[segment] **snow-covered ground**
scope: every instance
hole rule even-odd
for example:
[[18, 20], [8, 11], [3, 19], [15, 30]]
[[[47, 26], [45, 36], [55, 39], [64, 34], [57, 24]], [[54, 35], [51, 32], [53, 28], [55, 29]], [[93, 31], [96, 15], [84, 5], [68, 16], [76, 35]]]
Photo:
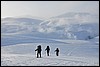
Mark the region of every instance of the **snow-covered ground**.
[[[59, 41], [63, 43], [27, 43], [12, 45], [6, 46], [2, 46], [1, 49], [1, 65], [4, 66], [99, 66], [99, 45], [96, 44], [90, 41], [78, 40], [57, 40], [55, 41]], [[36, 52], [34, 51], [39, 44], [41, 44], [42, 48], [42, 58], [36, 58]], [[46, 54], [45, 49], [47, 45], [49, 45], [51, 49], [50, 54], [50, 56], [46, 56]], [[58, 47], [60, 49], [60, 53], [59, 56], [56, 56], [54, 52], [54, 50]]]
[[[1, 23], [1, 65], [4, 66], [99, 66], [99, 16], [94, 14], [88, 13], [77, 13], [73, 12], [71, 13], [67, 13], [60, 15], [56, 16], [46, 20], [42, 20], [34, 18], [21, 17], [15, 18], [14, 17], [2, 18]], [[36, 58], [36, 54], [35, 50], [37, 46], [37, 45], [41, 44], [42, 48], [42, 58]], [[50, 56], [46, 56], [46, 54], [45, 50], [46, 46], [50, 46], [51, 50], [50, 52]], [[58, 47], [60, 50], [60, 55], [58, 56], [55, 55], [54, 50]]]

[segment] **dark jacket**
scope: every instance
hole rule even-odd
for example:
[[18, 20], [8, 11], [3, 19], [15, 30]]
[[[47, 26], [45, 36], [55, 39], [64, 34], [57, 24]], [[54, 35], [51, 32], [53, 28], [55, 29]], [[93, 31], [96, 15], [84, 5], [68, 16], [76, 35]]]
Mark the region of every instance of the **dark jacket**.
[[58, 48], [54, 51], [59, 52], [59, 49]]
[[42, 49], [41, 51], [41, 46], [39, 45], [35, 51], [37, 51], [37, 53], [41, 53]]
[[49, 53], [50, 49], [48, 45], [46, 49], [44, 50], [46, 51], [47, 49], [47, 53]]

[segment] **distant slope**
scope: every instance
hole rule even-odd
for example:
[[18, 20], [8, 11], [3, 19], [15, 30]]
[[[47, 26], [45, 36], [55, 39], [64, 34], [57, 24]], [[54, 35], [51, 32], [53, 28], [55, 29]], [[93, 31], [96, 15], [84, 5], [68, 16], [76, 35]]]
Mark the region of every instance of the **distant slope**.
[[37, 26], [44, 20], [35, 19], [29, 18], [2, 18], [1, 23], [1, 33], [12, 33], [23, 32], [21, 31], [25, 32], [30, 31], [28, 32], [32, 31], [36, 31]]
[[38, 30], [43, 33], [45, 33], [50, 34], [47, 36], [53, 38], [55, 35], [55, 38], [68, 39], [81, 39], [85, 40], [83, 39], [88, 39], [88, 37], [92, 37], [91, 38], [95, 37], [99, 35], [99, 20], [98, 16], [88, 13], [77, 13], [71, 12], [73, 13], [67, 13], [57, 16], [56, 16], [44, 21], [45, 22], [41, 22]]
[[[53, 17], [47, 20], [43, 20], [31, 18], [16, 18], [12, 17], [4, 18], [1, 19], [1, 27], [2, 45], [6, 45], [3, 43], [13, 44], [14, 41], [15, 45], [18, 41], [19, 43], [28, 42], [34, 42], [34, 37], [35, 37], [39, 38], [36, 40], [35, 38], [36, 42], [42, 42], [46, 41], [41, 39], [41, 38], [54, 39], [71, 39], [76, 40], [74, 39], [79, 40], [86, 40], [91, 39], [99, 35], [99, 21], [98, 16], [88, 13], [81, 13], [69, 12], [71, 13], [67, 13], [57, 16]], [[25, 38], [25, 39], [23, 38], [24, 36]], [[40, 41], [41, 40], [43, 41]], [[50, 41], [51, 43], [51, 40]]]

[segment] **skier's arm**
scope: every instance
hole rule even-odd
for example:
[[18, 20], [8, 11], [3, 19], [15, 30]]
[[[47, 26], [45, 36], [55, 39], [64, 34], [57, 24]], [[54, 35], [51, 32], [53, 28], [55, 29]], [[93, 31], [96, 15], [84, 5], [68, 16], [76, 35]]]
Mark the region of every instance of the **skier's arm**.
[[37, 50], [38, 49], [34, 50], [37, 51]]

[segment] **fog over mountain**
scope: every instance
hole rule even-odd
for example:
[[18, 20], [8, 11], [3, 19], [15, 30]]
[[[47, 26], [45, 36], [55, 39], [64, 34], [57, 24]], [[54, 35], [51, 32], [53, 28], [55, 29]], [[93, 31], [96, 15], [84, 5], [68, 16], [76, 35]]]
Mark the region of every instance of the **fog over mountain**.
[[88, 39], [88, 37], [92, 37], [91, 38], [95, 37], [99, 35], [99, 23], [98, 16], [88, 13], [80, 13], [71, 12], [67, 13], [57, 16], [51, 18], [46, 20], [43, 20], [31, 18], [13, 18], [15, 17], [2, 18], [1, 23], [2, 27], [1, 25], [1, 29], [2, 35], [7, 34], [28, 34], [26, 35], [30, 34], [29, 35], [31, 34], [34, 38], [34, 36], [42, 38], [53, 38], [68, 39]]

